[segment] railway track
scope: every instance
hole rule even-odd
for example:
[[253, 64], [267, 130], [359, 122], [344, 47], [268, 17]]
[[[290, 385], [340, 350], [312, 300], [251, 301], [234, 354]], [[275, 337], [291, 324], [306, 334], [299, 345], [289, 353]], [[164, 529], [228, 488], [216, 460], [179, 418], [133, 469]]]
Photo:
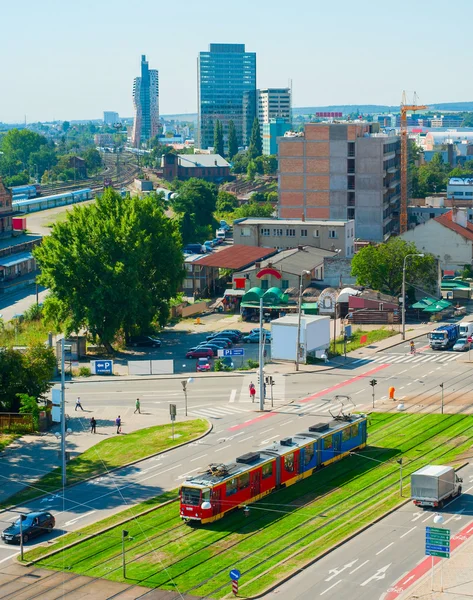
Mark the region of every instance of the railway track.
[[[220, 537], [212, 543], [223, 547], [218, 551], [213, 553], [212, 558], [230, 550], [237, 553], [240, 562], [254, 558], [263, 550], [259, 548], [246, 554], [238, 550], [239, 544], [245, 543], [276, 523], [282, 522], [287, 512], [307, 509], [342, 488], [337, 488], [337, 479], [349, 475], [353, 464], [348, 461], [343, 470], [330, 478], [330, 469], [324, 470], [324, 474], [329, 476], [312, 493], [319, 493], [316, 499], [297, 506], [290, 504], [284, 506], [281, 512], [281, 505], [265, 501], [258, 503], [262, 513], [252, 517], [251, 522], [245, 520], [242, 525], [241, 520], [230, 515], [225, 517], [227, 526]], [[253, 567], [245, 568], [245, 576], [266, 565], [271, 569], [278, 568], [267, 564], [279, 557], [292, 550], [304, 540], [309, 543], [320, 538], [326, 528], [336, 528], [341, 519], [344, 523], [357, 511], [369, 505], [374, 493], [385, 493], [394, 489], [398, 484], [398, 467], [395, 471], [386, 473], [374, 482], [357, 491], [358, 496], [366, 494], [367, 498], [361, 500], [340, 513], [319, 525], [321, 514], [312, 514], [295, 527], [277, 537], [273, 542], [264, 546], [265, 555]], [[191, 546], [194, 530], [173, 519], [173, 523], [167, 518], [153, 525], [153, 529], [159, 532], [148, 538], [144, 530], [134, 535], [135, 539], [141, 536], [147, 537], [128, 550], [134, 556], [127, 562], [130, 567], [135, 562], [155, 553], [159, 556], [160, 551], [175, 540], [180, 543], [184, 542], [186, 548]], [[174, 588], [173, 581], [189, 574], [192, 570], [205, 567], [208, 559], [203, 559], [189, 567], [185, 567], [193, 557], [197, 557], [203, 548], [197, 548], [193, 551], [182, 553], [182, 547], [178, 559], [166, 564], [161, 563], [161, 567], [146, 577], [135, 582], [141, 585], [150, 585], [154, 587]], [[450, 444], [447, 450], [439, 446], [413, 459], [404, 466], [406, 475], [417, 468], [416, 463], [421, 459], [439, 459], [467, 441], [473, 441], [473, 434], [456, 442], [456, 437], [471, 432], [470, 417], [465, 417], [466, 427], [448, 437], [448, 430], [459, 425], [452, 415], [446, 415], [444, 420], [437, 428], [436, 435], [447, 435], [447, 441], [443, 438], [444, 443]], [[112, 556], [104, 556], [100, 561], [101, 571], [99, 577], [109, 577], [121, 569], [112, 565], [121, 555], [121, 540], [117, 539], [99, 554], [112, 551]], [[215, 586], [205, 592], [205, 598], [214, 596], [228, 588], [228, 582], [217, 584], [219, 576], [223, 577], [228, 569], [226, 567], [181, 592], [187, 594], [206, 586], [216, 579]], [[370, 443], [378, 443], [388, 435], [396, 435], [402, 431], [405, 417], [388, 422], [379, 428], [370, 436]], [[427, 425], [416, 432], [416, 440], [421, 436], [426, 436], [432, 429], [431, 425]], [[402, 447], [402, 454], [411, 451], [419, 444], [411, 438], [410, 443]], [[93, 554], [74, 559], [74, 568], [90, 558]], [[330, 511], [347, 503], [346, 497], [331, 505]], [[297, 486], [293, 486], [284, 493], [294, 496], [293, 503], [297, 495]], [[167, 574], [157, 584], [151, 580], [160, 573]], [[284, 514], [268, 520], [268, 513], [274, 511]], [[380, 459], [389, 452], [389, 447], [375, 455]], [[159, 530], [164, 523], [170, 524], [169, 530]], [[232, 538], [246, 533], [244, 541]], [[363, 474], [350, 479], [350, 484], [356, 482]], [[288, 538], [282, 547], [277, 547], [283, 538]], [[310, 530], [308, 534], [300, 535], [308, 526]], [[428, 443], [430, 437], [424, 437], [423, 443]], [[248, 536], [247, 529], [256, 530]], [[153, 542], [158, 539], [159, 543], [156, 547]], [[195, 581], [200, 577], [196, 572]], [[95, 569], [93, 575], [99, 575]], [[92, 568], [82, 573], [87, 574]], [[50, 565], [57, 569], [58, 565]], [[292, 539], [295, 533], [297, 539]], [[180, 594], [174, 598], [181, 598]]]

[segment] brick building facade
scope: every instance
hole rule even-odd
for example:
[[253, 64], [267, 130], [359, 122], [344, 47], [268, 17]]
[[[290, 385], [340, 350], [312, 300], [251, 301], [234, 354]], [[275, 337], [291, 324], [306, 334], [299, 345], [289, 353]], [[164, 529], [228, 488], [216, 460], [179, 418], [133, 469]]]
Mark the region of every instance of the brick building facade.
[[9, 237], [13, 235], [12, 217], [18, 213], [12, 209], [12, 197], [10, 191], [6, 188], [1, 179], [0, 180], [0, 237]]

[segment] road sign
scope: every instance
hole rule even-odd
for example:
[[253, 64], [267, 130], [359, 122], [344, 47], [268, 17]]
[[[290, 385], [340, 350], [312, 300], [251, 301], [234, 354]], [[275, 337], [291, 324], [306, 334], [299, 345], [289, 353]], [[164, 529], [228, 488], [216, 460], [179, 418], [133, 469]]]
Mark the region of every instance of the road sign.
[[219, 349], [218, 352], [218, 356], [220, 357], [235, 356], [244, 356], [245, 352], [244, 348], [234, 348], [232, 349]]
[[113, 373], [113, 361], [111, 360], [96, 360], [95, 363], [95, 374], [100, 375], [112, 375]]
[[170, 416], [172, 421], [174, 421], [176, 418], [177, 408], [175, 404], [169, 404]]
[[431, 527], [426, 527], [426, 544], [425, 551], [426, 555], [441, 557], [446, 558], [450, 558], [450, 530], [446, 529]]
[[230, 579], [233, 581], [237, 581], [239, 580], [241, 576], [241, 572], [237, 569], [232, 569], [230, 572]]

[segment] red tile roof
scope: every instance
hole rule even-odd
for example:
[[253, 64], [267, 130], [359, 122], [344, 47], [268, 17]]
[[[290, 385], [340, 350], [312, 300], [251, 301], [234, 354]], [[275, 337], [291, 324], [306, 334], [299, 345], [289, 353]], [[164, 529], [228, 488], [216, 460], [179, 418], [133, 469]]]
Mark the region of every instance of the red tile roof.
[[473, 226], [468, 220], [466, 228], [453, 221], [453, 211], [449, 211], [449, 212], [442, 215], [433, 219], [445, 227], [459, 234], [468, 240], [473, 241]]
[[250, 265], [256, 261], [266, 258], [275, 254], [278, 250], [274, 248], [265, 248], [235, 244], [205, 257], [198, 261], [198, 264], [203, 266], [214, 267], [238, 270]]

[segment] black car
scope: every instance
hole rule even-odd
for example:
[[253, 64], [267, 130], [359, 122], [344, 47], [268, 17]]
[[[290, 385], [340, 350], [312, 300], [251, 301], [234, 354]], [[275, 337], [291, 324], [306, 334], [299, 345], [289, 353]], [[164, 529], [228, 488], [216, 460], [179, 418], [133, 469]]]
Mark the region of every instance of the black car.
[[[46, 533], [50, 533], [55, 528], [55, 518], [48, 512], [33, 512], [23, 516], [22, 528], [23, 542], [26, 543], [30, 539]], [[20, 544], [20, 517], [15, 522], [4, 530], [0, 536], [5, 543]]]
[[134, 347], [150, 347], [159, 348], [161, 345], [161, 340], [153, 336], [147, 335], [136, 335], [130, 337], [128, 341], [127, 345]]
[[230, 340], [234, 343], [238, 341], [239, 339], [238, 335], [228, 331], [220, 331], [207, 336], [207, 340], [210, 341], [211, 339], [218, 338], [225, 338]]

